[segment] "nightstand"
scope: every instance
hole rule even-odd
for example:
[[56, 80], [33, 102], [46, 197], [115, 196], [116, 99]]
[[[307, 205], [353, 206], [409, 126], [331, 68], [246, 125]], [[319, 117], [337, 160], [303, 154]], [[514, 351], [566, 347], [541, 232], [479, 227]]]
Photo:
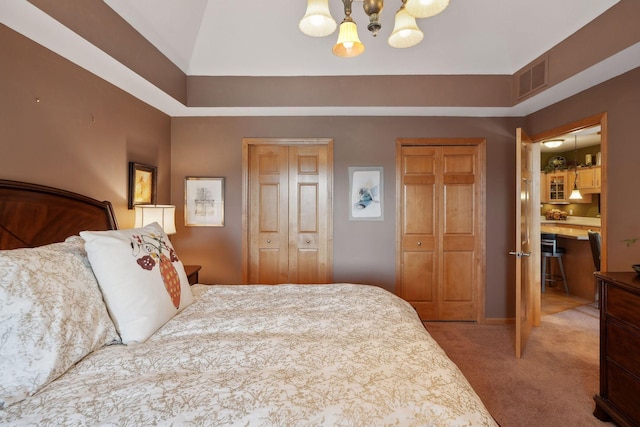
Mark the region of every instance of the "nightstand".
[[184, 265], [184, 267], [186, 274], [187, 275], [189, 284], [192, 285], [198, 283], [199, 278], [198, 278], [201, 267], [200, 265]]

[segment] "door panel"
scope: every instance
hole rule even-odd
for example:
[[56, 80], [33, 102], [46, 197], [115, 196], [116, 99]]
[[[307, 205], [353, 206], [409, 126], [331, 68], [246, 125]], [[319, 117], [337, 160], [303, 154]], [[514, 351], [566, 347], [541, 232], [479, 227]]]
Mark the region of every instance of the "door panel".
[[516, 357], [520, 359], [535, 321], [534, 298], [535, 288], [540, 286], [539, 254], [540, 240], [539, 222], [533, 219], [539, 214], [539, 198], [540, 192], [538, 176], [540, 155], [539, 145], [534, 143], [521, 128], [517, 128], [516, 134], [516, 247], [514, 252], [516, 256], [516, 315], [515, 346]]
[[478, 144], [484, 143], [476, 139], [471, 145], [465, 142], [455, 146], [455, 140], [442, 144], [443, 139], [433, 144], [399, 146], [398, 174], [400, 198], [399, 204], [400, 232], [399, 280], [397, 284], [398, 294], [414, 306], [423, 320], [478, 320], [478, 288], [481, 282], [478, 272], [482, 270], [483, 250], [483, 201], [482, 194], [483, 176], [480, 172], [480, 161]]
[[328, 152], [326, 146], [314, 145], [289, 146], [289, 183], [290, 187], [289, 202], [289, 267], [289, 275], [291, 283], [326, 283], [330, 280], [326, 273], [327, 246], [326, 242], [327, 238], [328, 187], [327, 182], [328, 172], [327, 168]]
[[287, 211], [288, 179], [287, 168], [288, 160], [286, 147], [270, 146], [256, 146], [251, 150], [249, 162], [250, 172], [250, 191], [251, 197], [250, 228], [255, 231], [250, 237], [250, 265], [248, 277], [249, 283], [257, 283], [270, 284], [281, 283], [288, 278], [288, 222]]
[[243, 283], [327, 283], [333, 281], [332, 264], [332, 217], [333, 141], [329, 139], [313, 139], [297, 140], [266, 138], [244, 138], [243, 143]]

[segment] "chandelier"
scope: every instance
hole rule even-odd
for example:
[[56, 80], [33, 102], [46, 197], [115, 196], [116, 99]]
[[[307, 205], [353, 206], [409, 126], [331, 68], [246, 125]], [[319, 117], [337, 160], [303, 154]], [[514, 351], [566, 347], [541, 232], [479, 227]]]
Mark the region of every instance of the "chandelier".
[[[407, 48], [418, 44], [423, 38], [423, 33], [417, 25], [416, 18], [425, 18], [433, 16], [443, 11], [449, 5], [449, 0], [401, 0], [402, 4], [396, 13], [394, 28], [388, 39], [388, 44], [395, 48]], [[345, 18], [341, 21], [337, 43], [333, 46], [333, 54], [342, 57], [354, 57], [363, 53], [365, 49], [358, 36], [357, 27], [351, 16], [353, 1], [362, 1], [364, 10], [369, 19], [368, 29], [375, 38], [381, 27], [379, 17], [384, 5], [384, 0], [343, 0]], [[330, 13], [327, 0], [308, 0], [306, 13], [299, 24], [299, 28], [304, 34], [315, 37], [323, 37], [332, 34], [338, 26]]]

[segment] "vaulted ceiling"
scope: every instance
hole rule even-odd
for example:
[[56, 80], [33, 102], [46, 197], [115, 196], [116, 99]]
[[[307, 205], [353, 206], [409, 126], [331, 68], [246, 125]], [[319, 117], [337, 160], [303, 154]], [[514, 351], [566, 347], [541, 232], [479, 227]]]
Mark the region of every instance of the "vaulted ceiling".
[[[406, 49], [394, 49], [386, 44], [400, 0], [387, 0], [382, 15], [382, 30], [375, 39], [366, 29], [367, 18], [358, 0], [353, 2], [353, 17], [359, 28], [360, 37], [367, 50], [356, 58], [339, 58], [330, 53], [338, 32], [323, 38], [312, 38], [301, 34], [297, 26], [306, 9], [306, 0], [278, 0], [245, 2], [229, 0], [97, 0], [70, 5], [42, 0], [3, 0], [0, 4], [0, 22], [118, 86], [170, 115], [339, 115], [343, 114], [396, 115], [524, 115], [640, 65], [640, 31], [636, 30], [638, 16], [625, 16], [640, 11], [637, 0], [451, 0], [448, 9], [435, 17], [417, 20], [425, 35], [421, 45]], [[528, 99], [514, 100], [512, 83], [517, 72], [555, 49], [557, 53], [550, 62], [548, 87]], [[128, 53], [122, 24], [135, 29], [128, 37], [142, 35], [167, 63], [159, 65], [143, 56], [144, 45], [132, 43]], [[150, 68], [172, 68], [173, 81], [187, 89], [171, 90]], [[329, 0], [332, 15], [339, 24], [344, 15], [341, 0]], [[285, 92], [300, 85], [316, 88], [306, 95], [291, 96]], [[567, 57], [567, 48], [573, 49], [572, 64], [563, 64], [555, 57]], [[602, 35], [602, 46], [589, 44], [604, 29], [616, 30]], [[623, 17], [636, 25], [611, 25]], [[607, 46], [606, 39], [614, 34], [613, 46]], [[493, 98], [490, 92], [502, 92]]]

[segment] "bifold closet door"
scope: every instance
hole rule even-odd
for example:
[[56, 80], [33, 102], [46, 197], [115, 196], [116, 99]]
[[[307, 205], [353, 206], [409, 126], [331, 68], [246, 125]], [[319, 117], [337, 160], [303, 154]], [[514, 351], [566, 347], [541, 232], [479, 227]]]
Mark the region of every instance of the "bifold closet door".
[[479, 255], [482, 235], [479, 231], [481, 218], [480, 211], [477, 146], [407, 146], [401, 148], [399, 164], [400, 195], [399, 260], [397, 290], [399, 295], [413, 305], [423, 320], [477, 320]]
[[249, 151], [249, 209], [248, 234], [249, 238], [248, 283], [278, 284], [283, 283], [327, 283], [332, 280], [331, 251], [331, 199], [330, 152], [327, 145], [251, 145]]
[[288, 147], [282, 146], [257, 145], [250, 147], [249, 160], [249, 195], [250, 199], [249, 220], [249, 283], [271, 284], [286, 283], [289, 277], [288, 203], [289, 191], [288, 162]]

